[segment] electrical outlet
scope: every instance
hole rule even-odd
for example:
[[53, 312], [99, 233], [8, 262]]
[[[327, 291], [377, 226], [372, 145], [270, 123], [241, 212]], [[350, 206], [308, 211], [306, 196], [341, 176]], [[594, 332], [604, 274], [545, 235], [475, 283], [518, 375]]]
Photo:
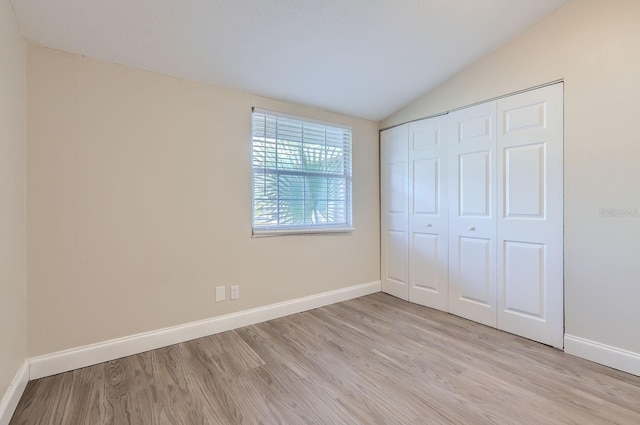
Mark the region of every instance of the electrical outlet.
[[226, 297], [226, 287], [224, 286], [219, 286], [217, 287], [216, 288], [215, 297], [215, 301], [218, 302], [225, 301]]
[[232, 300], [237, 299], [238, 299], [240, 295], [239, 292], [239, 285], [234, 285], [230, 287], [231, 292], [230, 297]]

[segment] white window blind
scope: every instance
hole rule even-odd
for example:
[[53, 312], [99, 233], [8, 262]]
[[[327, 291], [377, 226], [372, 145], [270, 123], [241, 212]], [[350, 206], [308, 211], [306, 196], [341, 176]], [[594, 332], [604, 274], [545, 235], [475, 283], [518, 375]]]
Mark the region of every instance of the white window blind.
[[351, 188], [352, 184], [351, 159], [351, 128], [307, 120], [303, 118], [261, 110], [254, 108], [252, 115], [252, 152], [253, 234], [340, 231], [351, 230], [352, 222]]

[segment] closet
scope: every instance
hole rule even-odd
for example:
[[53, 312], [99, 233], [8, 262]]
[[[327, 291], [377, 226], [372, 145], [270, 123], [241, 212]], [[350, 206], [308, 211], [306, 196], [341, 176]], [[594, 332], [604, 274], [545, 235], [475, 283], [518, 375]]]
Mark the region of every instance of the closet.
[[404, 124], [381, 132], [381, 207], [382, 279], [383, 291], [409, 301], [441, 310], [557, 347], [563, 345], [563, 86], [559, 83], [458, 110], [436, 117]]

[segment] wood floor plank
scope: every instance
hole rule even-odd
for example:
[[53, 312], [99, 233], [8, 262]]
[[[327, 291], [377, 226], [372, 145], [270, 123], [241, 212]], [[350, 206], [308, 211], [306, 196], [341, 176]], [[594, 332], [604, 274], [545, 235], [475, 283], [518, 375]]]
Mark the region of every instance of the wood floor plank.
[[163, 425], [308, 424], [489, 425], [640, 424], [640, 378], [574, 357], [552, 348], [448, 314], [413, 304], [379, 293], [297, 314], [30, 382], [9, 425], [121, 425], [138, 424]]

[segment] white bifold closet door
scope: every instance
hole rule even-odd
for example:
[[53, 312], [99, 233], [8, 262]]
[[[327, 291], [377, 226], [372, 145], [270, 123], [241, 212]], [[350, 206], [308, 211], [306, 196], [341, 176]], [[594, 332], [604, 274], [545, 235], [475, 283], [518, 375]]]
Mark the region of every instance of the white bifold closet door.
[[404, 300], [408, 300], [408, 226], [409, 193], [408, 180], [408, 125], [405, 124], [385, 131], [381, 133], [381, 258], [381, 278], [383, 291]]
[[557, 347], [563, 347], [564, 320], [563, 315], [563, 84], [557, 84], [501, 99], [497, 102], [498, 118], [498, 201], [499, 209], [497, 229], [498, 328], [516, 334]]
[[449, 228], [450, 242], [449, 309], [451, 313], [556, 347], [563, 347], [563, 85], [556, 84], [453, 112], [450, 116], [451, 136], [449, 140], [449, 194], [450, 205]]
[[383, 131], [381, 135], [382, 290], [397, 297], [441, 310], [557, 347], [563, 347], [563, 84], [556, 84], [455, 111], [443, 116], [414, 122]]
[[441, 310], [447, 311], [448, 299], [448, 205], [446, 194], [447, 164], [447, 142], [446, 138], [447, 116], [441, 116], [414, 122], [408, 124], [409, 140], [408, 154], [409, 158], [409, 301]]
[[496, 102], [489, 102], [453, 112], [449, 116], [450, 135], [449, 140], [449, 254], [449, 312], [494, 327], [497, 319], [496, 280], [496, 185]]

